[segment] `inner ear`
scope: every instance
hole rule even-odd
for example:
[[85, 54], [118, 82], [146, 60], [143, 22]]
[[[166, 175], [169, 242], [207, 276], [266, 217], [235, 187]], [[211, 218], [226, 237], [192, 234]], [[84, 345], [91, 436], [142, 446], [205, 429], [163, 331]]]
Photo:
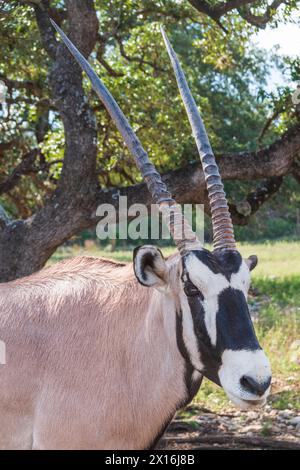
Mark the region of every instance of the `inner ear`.
[[133, 262], [135, 275], [138, 281], [143, 285], [148, 287], [152, 286], [156, 286], [156, 287], [165, 285], [168, 281], [168, 270], [167, 265], [160, 249], [154, 246], [149, 245], [145, 245], [140, 247], [135, 248], [133, 254]]
[[252, 255], [248, 257], [245, 261], [250, 271], [252, 271], [256, 266], [258, 262], [258, 259], [256, 255]]

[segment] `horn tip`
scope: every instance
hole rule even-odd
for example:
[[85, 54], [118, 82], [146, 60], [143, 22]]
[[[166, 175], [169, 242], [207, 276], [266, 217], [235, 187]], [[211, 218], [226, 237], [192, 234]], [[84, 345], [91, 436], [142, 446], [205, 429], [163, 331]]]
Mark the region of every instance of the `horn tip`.
[[59, 33], [61, 33], [61, 30], [54, 20], [50, 17], [49, 18], [51, 23], [55, 30]]
[[167, 36], [164, 28], [163, 25], [160, 25], [160, 30], [163, 37], [166, 42], [168, 41], [168, 37]]

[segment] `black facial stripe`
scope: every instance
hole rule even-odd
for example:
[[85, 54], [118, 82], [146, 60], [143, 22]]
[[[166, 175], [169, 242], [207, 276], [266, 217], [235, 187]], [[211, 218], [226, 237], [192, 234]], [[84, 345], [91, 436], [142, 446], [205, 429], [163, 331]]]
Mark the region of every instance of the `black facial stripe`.
[[197, 339], [198, 350], [200, 351], [201, 362], [203, 363], [204, 368], [202, 372], [208, 378], [218, 385], [220, 385], [220, 383], [218, 375], [218, 371], [221, 365], [221, 359], [212, 346], [210, 340], [205, 324], [204, 317], [205, 313], [200, 299], [196, 297], [187, 297], [192, 316], [193, 323], [195, 335]]
[[212, 253], [207, 250], [203, 250], [199, 251], [194, 251], [193, 254], [206, 266], [215, 274], [221, 273], [224, 274], [224, 273], [221, 266], [220, 267], [218, 263], [213, 253]]
[[187, 392], [187, 396], [185, 398], [182, 402], [180, 407], [186, 406], [192, 399], [198, 391], [202, 381], [202, 375], [200, 375], [199, 379], [195, 380], [193, 378], [193, 374], [195, 370], [191, 362], [183, 337], [182, 313], [181, 309], [180, 311], [176, 313], [176, 332], [177, 346], [181, 354], [185, 361], [185, 383]]
[[[203, 249], [203, 250], [194, 251], [185, 256], [195, 256], [206, 266], [215, 274], [223, 274], [229, 281], [232, 274], [238, 272], [242, 263], [242, 258], [239, 252], [230, 250], [222, 250], [212, 253], [207, 250]], [[183, 259], [183, 266], [186, 267], [185, 259]]]
[[198, 296], [202, 300], [204, 299], [203, 295], [199, 289], [194, 285], [190, 279], [189, 275], [186, 269], [184, 268], [181, 278], [181, 279], [183, 283], [183, 288], [185, 293], [187, 297]]
[[187, 297], [188, 303], [191, 311], [195, 334], [196, 334], [198, 341], [201, 341], [201, 344], [205, 344], [207, 347], [211, 347], [209, 336], [206, 327], [204, 319], [205, 314], [201, 299], [201, 298], [194, 296], [190, 297]]
[[176, 334], [177, 346], [183, 358], [185, 359], [186, 363], [192, 366], [189, 355], [188, 351], [184, 342], [183, 335], [182, 313], [180, 309], [180, 311], [176, 313]]
[[222, 353], [225, 349], [238, 350], [244, 349], [251, 350], [261, 349], [256, 336], [249, 312], [248, 306], [244, 295], [242, 291], [230, 287], [220, 292], [218, 301], [219, 307], [216, 317], [217, 341], [216, 348], [219, 353]]
[[241, 266], [243, 260], [239, 252], [230, 250], [221, 250], [213, 253], [214, 257], [225, 272], [231, 275], [231, 274], [236, 273], [238, 272]]

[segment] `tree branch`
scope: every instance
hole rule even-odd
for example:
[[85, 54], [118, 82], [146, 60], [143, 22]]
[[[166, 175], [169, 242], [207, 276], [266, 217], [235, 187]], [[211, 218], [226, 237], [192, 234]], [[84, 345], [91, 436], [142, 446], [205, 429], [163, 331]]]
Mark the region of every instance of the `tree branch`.
[[[222, 180], [251, 180], [264, 179], [255, 191], [251, 192], [244, 201], [239, 204], [230, 204], [234, 224], [245, 225], [251, 216], [257, 212], [264, 202], [268, 200], [279, 190], [284, 176], [292, 172], [294, 167], [294, 158], [300, 151], [300, 124], [297, 124], [273, 144], [266, 148], [257, 152], [218, 156], [217, 160], [220, 170]], [[204, 176], [200, 162], [189, 164], [182, 168], [166, 172], [162, 177], [168, 188], [178, 203], [183, 204], [187, 203], [204, 204], [205, 213], [210, 214], [210, 212]], [[146, 185], [142, 183], [124, 188], [115, 188], [108, 190], [99, 190], [97, 196], [97, 205], [108, 202], [118, 209], [118, 199], [119, 195], [127, 197], [128, 206], [137, 203], [143, 203], [149, 207], [152, 201]], [[91, 216], [91, 225], [97, 223], [94, 212]], [[265, 175], [269, 175], [269, 179], [265, 179]]]
[[259, 15], [253, 14], [250, 9], [251, 6], [257, 4], [257, 0], [232, 0], [220, 3], [205, 1], [207, 0], [189, 0], [189, 3], [193, 6], [200, 12], [208, 16], [218, 22], [222, 16], [231, 11], [237, 9], [242, 17], [251, 24], [261, 28], [265, 27], [267, 23], [271, 20], [274, 14], [281, 5], [288, 2], [285, 0], [273, 0], [272, 4], [268, 6], [263, 14]]
[[115, 77], [119, 77], [124, 76], [124, 73], [122, 72], [118, 72], [116, 71], [111, 67], [103, 56], [104, 54], [106, 41], [103, 42], [103, 38], [101, 36], [100, 39], [100, 45], [97, 52], [97, 59], [101, 65], [105, 68], [109, 75]]
[[147, 65], [152, 67], [155, 71], [160, 72], [166, 72], [166, 70], [162, 68], [157, 66], [155, 63], [145, 60], [141, 57], [135, 56], [130, 56], [126, 53], [121, 37], [117, 35], [115, 35], [115, 37], [119, 46], [120, 53], [122, 57], [123, 57], [129, 62], [135, 62], [140, 64], [141, 65]]
[[12, 140], [8, 142], [6, 142], [0, 143], [0, 156], [1, 156], [8, 150], [9, 150], [13, 149], [17, 147], [19, 143], [19, 140], [15, 139]]
[[269, 21], [271, 20], [275, 13], [281, 5], [287, 3], [286, 0], [274, 0], [271, 5], [269, 5], [266, 9], [265, 13], [261, 15], [257, 15], [252, 13], [250, 9], [250, 8], [247, 7], [238, 9], [240, 15], [249, 23], [262, 29], [264, 29]]
[[3, 81], [8, 88], [8, 89], [10, 93], [12, 89], [21, 90], [26, 90], [27, 93], [31, 95], [32, 94], [38, 97], [42, 97], [42, 89], [38, 84], [38, 83], [31, 81], [23, 81], [10, 79], [5, 76], [6, 75], [0, 74], [0, 80]]
[[232, 10], [240, 7], [244, 5], [256, 3], [257, 0], [231, 0], [226, 2], [218, 3], [214, 2], [213, 4], [206, 0], [189, 0], [189, 3], [200, 12], [210, 17], [215, 20], [219, 20], [222, 16]]
[[0, 230], [1, 230], [7, 227], [12, 221], [8, 216], [5, 211], [1, 204], [0, 205]]
[[293, 164], [292, 173], [293, 176], [296, 181], [300, 184], [300, 160], [297, 159], [299, 158], [296, 158]]
[[36, 167], [36, 161], [41, 152], [37, 148], [27, 153], [23, 158], [20, 164], [16, 166], [9, 177], [5, 181], [0, 183], [0, 195], [6, 193], [14, 188], [18, 184], [20, 179], [22, 175], [28, 175], [29, 173], [38, 171]]
[[279, 108], [275, 109], [271, 116], [268, 118], [264, 126], [263, 127], [259, 136], [257, 139], [257, 143], [260, 145], [266, 133], [275, 119], [277, 119], [280, 114], [285, 110], [285, 106], [284, 105]]
[[229, 207], [232, 218], [234, 224], [239, 225], [247, 225], [249, 221], [249, 218], [253, 216], [260, 208], [264, 203], [270, 199], [273, 195], [277, 193], [280, 188], [284, 178], [280, 176], [267, 179], [260, 183], [255, 191], [250, 192], [244, 200], [237, 204], [229, 204]]

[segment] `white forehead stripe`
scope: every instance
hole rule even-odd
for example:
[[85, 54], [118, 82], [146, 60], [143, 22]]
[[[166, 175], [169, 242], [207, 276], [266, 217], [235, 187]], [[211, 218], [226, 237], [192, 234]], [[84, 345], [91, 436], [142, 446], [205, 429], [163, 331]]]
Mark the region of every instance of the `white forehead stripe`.
[[186, 260], [186, 265], [189, 276], [194, 285], [198, 287], [201, 290], [205, 291], [209, 289], [212, 293], [212, 295], [217, 295], [222, 292], [225, 288], [229, 287], [229, 283], [225, 276], [220, 273], [216, 274], [208, 267], [202, 262], [194, 255], [189, 255]]
[[217, 339], [216, 316], [218, 309], [218, 296], [222, 291], [230, 286], [229, 282], [223, 274], [215, 274], [202, 262], [195, 256], [189, 256], [186, 261], [186, 266], [191, 280], [196, 287], [203, 291], [204, 297], [203, 305], [205, 313], [205, 324], [211, 342], [215, 347]]
[[215, 346], [217, 341], [216, 315], [218, 310], [218, 298], [216, 295], [215, 297], [209, 298], [205, 300], [203, 304], [205, 313], [205, 323], [208, 334], [212, 345]]
[[243, 260], [238, 272], [231, 275], [230, 281], [230, 285], [232, 288], [242, 290], [244, 293], [246, 297], [247, 295], [250, 283], [250, 272], [248, 267], [245, 261]]

